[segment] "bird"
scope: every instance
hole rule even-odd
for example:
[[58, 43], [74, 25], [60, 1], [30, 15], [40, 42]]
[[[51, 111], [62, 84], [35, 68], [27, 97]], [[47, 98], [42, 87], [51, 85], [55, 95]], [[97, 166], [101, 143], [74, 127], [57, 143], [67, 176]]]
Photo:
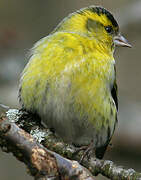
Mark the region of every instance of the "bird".
[[104, 8], [99, 6], [89, 6], [70, 14], [60, 22], [54, 30], [47, 36], [39, 40], [32, 48], [30, 54], [29, 61], [21, 74], [19, 86], [19, 101], [23, 109], [39, 116], [43, 125], [51, 129], [68, 144], [72, 144], [78, 147], [86, 147], [95, 152], [96, 158], [102, 159], [110, 142], [116, 127], [117, 123], [118, 102], [117, 95], [116, 72], [114, 54], [115, 46], [131, 47], [127, 40], [121, 35], [118, 23], [110, 12]]

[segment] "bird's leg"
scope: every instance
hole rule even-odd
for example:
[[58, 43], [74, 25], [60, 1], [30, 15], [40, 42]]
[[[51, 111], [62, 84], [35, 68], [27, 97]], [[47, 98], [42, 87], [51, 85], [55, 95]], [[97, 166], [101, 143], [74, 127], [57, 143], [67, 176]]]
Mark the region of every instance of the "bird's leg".
[[88, 160], [90, 157], [91, 153], [93, 149], [93, 142], [92, 140], [90, 144], [86, 146], [82, 146], [76, 150], [74, 154], [76, 154], [80, 152], [80, 151], [84, 151], [82, 156], [81, 157], [80, 161], [79, 162], [81, 163], [87, 155]]
[[91, 152], [92, 154], [93, 146], [93, 141], [91, 141], [91, 142], [84, 151], [83, 155], [81, 156], [80, 163], [83, 161], [86, 156], [87, 156], [88, 161], [90, 158]]
[[76, 152], [75, 150], [74, 154], [77, 154], [81, 151], [85, 151], [88, 147], [88, 145], [86, 146], [77, 147]]

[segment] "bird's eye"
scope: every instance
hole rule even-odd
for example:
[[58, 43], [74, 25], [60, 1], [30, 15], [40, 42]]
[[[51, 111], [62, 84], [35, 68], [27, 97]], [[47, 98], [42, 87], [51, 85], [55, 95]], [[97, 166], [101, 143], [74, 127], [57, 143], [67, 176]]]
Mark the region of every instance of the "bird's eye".
[[112, 33], [113, 32], [113, 28], [110, 26], [106, 26], [105, 29], [108, 33]]

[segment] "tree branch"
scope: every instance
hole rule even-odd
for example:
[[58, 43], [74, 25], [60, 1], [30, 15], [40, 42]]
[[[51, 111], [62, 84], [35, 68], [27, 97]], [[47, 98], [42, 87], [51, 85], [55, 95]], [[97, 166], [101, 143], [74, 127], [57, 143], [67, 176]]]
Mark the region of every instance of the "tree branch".
[[[94, 180], [94, 176], [100, 174], [111, 179], [123, 180], [136, 179], [141, 179], [141, 173], [138, 173], [131, 169], [126, 170], [126, 169], [117, 166], [112, 162], [107, 160], [103, 160], [95, 159], [91, 156], [90, 160], [84, 159], [82, 166], [77, 162], [80, 160], [82, 154], [81, 153], [74, 155], [75, 150], [76, 152], [76, 147], [71, 146], [64, 143], [55, 135], [48, 129], [44, 129], [40, 124], [38, 117], [34, 118], [30, 116], [25, 112], [23, 112], [16, 110], [7, 110], [7, 116], [1, 116], [0, 121], [0, 147], [2, 147], [2, 150], [8, 152], [12, 152], [15, 157], [19, 160], [25, 163], [29, 170], [31, 175], [35, 177], [35, 179], [61, 179], [65, 180], [68, 179]], [[73, 159], [78, 160], [76, 161], [68, 159]], [[67, 159], [63, 157], [69, 158]], [[22, 127], [23, 129], [19, 128]], [[82, 167], [85, 166], [86, 168]], [[91, 172], [93, 175], [92, 177]]]
[[28, 167], [30, 171], [30, 174], [36, 178], [34, 179], [41, 179], [39, 178], [48, 179], [67, 179], [90, 180], [94, 180], [94, 179], [88, 170], [87, 170], [83, 167], [76, 161], [71, 161], [65, 158], [54, 152], [52, 152], [48, 150], [40, 144], [29, 134], [20, 128], [14, 123], [10, 123], [6, 117], [1, 117], [0, 122], [0, 145], [3, 149], [4, 151], [8, 152], [12, 152], [15, 157], [19, 160], [25, 163]]

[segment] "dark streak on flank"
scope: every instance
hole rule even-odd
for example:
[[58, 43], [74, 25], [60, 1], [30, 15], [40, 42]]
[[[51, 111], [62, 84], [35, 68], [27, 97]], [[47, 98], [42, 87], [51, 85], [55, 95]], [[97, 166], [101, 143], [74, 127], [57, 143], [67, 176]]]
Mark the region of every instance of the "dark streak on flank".
[[109, 126], [108, 125], [107, 136], [108, 142], [111, 138], [111, 130]]
[[[20, 87], [19, 90], [18, 98], [20, 103], [22, 103], [21, 95], [22, 89], [22, 87]], [[23, 104], [22, 105], [23, 107]]]

